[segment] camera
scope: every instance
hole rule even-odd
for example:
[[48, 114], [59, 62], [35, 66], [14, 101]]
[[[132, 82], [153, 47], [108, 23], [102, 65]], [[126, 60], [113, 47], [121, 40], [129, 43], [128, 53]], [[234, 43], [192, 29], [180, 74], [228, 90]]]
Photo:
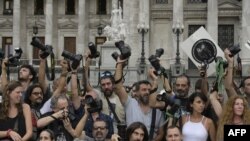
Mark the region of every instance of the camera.
[[203, 61], [201, 64], [200, 72], [200, 76], [203, 77], [205, 77], [207, 69], [208, 69], [208, 65], [207, 61]]
[[127, 141], [126, 136], [126, 129], [127, 127], [126, 123], [119, 123], [117, 124], [118, 134], [120, 137], [118, 140], [121, 141]]
[[161, 48], [157, 49], [155, 55], [151, 55], [148, 59], [149, 61], [156, 71], [155, 73], [154, 71], [155, 75], [158, 75], [163, 74], [167, 79], [167, 74], [165, 68], [160, 65], [160, 62], [158, 58], [159, 58], [163, 55], [164, 51], [164, 49]]
[[180, 105], [181, 107], [181, 100], [176, 96], [170, 95], [165, 92], [161, 94], [158, 94], [156, 97], [157, 102], [158, 101], [163, 101], [167, 103], [168, 105], [173, 106], [174, 106], [174, 105], [179, 107]]
[[8, 58], [8, 64], [6, 65], [13, 66], [18, 66], [19, 64], [19, 59], [20, 59], [23, 52], [21, 48], [15, 48], [14, 51], [15, 49], [15, 54], [14, 55], [10, 54]]
[[67, 59], [71, 60], [72, 62], [71, 66], [74, 70], [75, 69], [79, 66], [80, 62], [82, 59], [82, 55], [80, 54], [73, 54], [65, 50], [64, 50], [61, 55], [62, 56]]
[[97, 101], [94, 99], [93, 98], [91, 95], [86, 95], [85, 98], [85, 102], [84, 100], [85, 104], [86, 104], [90, 106], [91, 107], [87, 109], [89, 113], [100, 112], [102, 109], [102, 101], [101, 100]]
[[118, 52], [113, 52], [111, 55], [114, 60], [116, 61], [119, 56]]
[[96, 50], [98, 49], [97, 48], [93, 42], [89, 42], [88, 46], [91, 53], [89, 56], [91, 58], [96, 58], [100, 56], [100, 52]]
[[241, 45], [238, 44], [234, 45], [228, 48], [231, 54], [228, 56], [232, 57], [237, 54], [241, 51], [240, 46]]
[[[66, 111], [68, 112], [64, 111], [63, 115], [67, 115], [68, 116], [64, 116], [63, 119], [67, 118], [67, 117], [72, 121], [76, 119], [75, 112], [74, 114], [74, 109], [72, 108], [68, 108], [68, 111]], [[63, 110], [64, 110], [64, 108], [60, 109]]]
[[129, 46], [125, 46], [124, 40], [123, 42], [122, 40], [120, 41], [115, 42], [115, 45], [119, 50], [121, 54], [120, 58], [123, 59], [121, 60], [128, 59], [131, 55], [131, 50]]
[[156, 49], [156, 51], [155, 56], [159, 58], [164, 54], [164, 49], [162, 48], [158, 48], [160, 49]]
[[40, 55], [41, 58], [44, 59], [50, 55], [53, 51], [53, 47], [50, 45], [44, 45], [37, 37], [33, 37], [32, 40], [32, 42], [30, 44], [35, 47], [41, 50]]

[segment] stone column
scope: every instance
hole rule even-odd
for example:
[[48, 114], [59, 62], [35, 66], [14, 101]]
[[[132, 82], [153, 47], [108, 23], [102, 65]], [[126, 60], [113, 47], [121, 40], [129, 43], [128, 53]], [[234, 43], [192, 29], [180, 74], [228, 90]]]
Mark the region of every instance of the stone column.
[[[250, 5], [250, 1], [248, 0], [243, 0], [242, 3], [242, 32], [241, 36], [242, 34], [241, 49], [242, 49], [240, 53], [241, 53], [242, 58], [242, 62], [244, 65], [244, 62], [248, 62], [248, 63], [250, 62], [249, 58], [250, 51], [249, 49], [245, 47], [246, 42], [249, 40], [250, 40], [250, 18], [249, 20], [250, 14], [250, 8], [249, 10]], [[248, 74], [250, 70], [249, 68], [248, 72]]]
[[86, 36], [89, 36], [86, 33], [86, 10], [85, 5], [86, 7], [86, 1], [84, 0], [79, 0], [78, 3], [79, 3], [78, 6], [79, 6], [78, 9], [78, 34], [77, 45], [76, 52], [79, 53], [83, 53], [84, 51], [84, 47], [88, 46], [87, 45], [86, 40]]
[[208, 0], [207, 5], [207, 30], [208, 32], [216, 43], [218, 42], [218, 0]]
[[[183, 20], [183, 0], [174, 0], [173, 3], [173, 26], [177, 26], [175, 25], [178, 24], [181, 26], [184, 25]], [[173, 49], [174, 47], [173, 52], [174, 50], [173, 55], [172, 57], [175, 58], [177, 47], [177, 38], [176, 34], [172, 33], [173, 37]], [[181, 49], [179, 47], [179, 49], [181, 60], [183, 59], [183, 53]], [[183, 40], [183, 34], [180, 34], [179, 38], [180, 40], [180, 44]]]
[[13, 13], [13, 47], [20, 47], [21, 28], [21, 5], [20, 0], [14, 0]]
[[45, 13], [46, 17], [45, 34], [45, 44], [52, 45], [53, 41], [53, 0], [46, 0], [46, 9]]

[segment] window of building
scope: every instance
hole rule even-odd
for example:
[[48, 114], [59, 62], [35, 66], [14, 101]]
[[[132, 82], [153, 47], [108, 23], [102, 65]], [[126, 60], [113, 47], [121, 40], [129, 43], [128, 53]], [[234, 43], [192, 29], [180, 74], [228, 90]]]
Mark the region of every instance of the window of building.
[[168, 2], [168, 0], [155, 0], [155, 3], [158, 4], [167, 4]]
[[3, 56], [4, 58], [8, 56], [7, 54], [9, 54], [11, 49], [12, 45], [13, 42], [12, 37], [2, 37], [2, 53], [4, 54], [0, 54], [5, 56]]
[[[190, 36], [197, 30], [202, 26], [205, 28], [205, 25], [189, 25], [188, 28], [188, 36]], [[196, 65], [194, 64], [190, 58], [188, 58], [188, 68], [191, 69], [197, 69]]]
[[4, 5], [3, 14], [6, 15], [12, 15], [13, 13], [13, 0], [4, 0]]
[[66, 15], [74, 15], [75, 13], [75, 0], [66, 0]]
[[218, 30], [218, 44], [222, 50], [223, 50], [228, 47], [233, 45], [234, 43], [234, 25], [219, 25]]
[[207, 3], [207, 0], [188, 0], [188, 3]]
[[107, 4], [106, 0], [97, 0], [97, 14], [101, 15], [105, 15], [107, 13], [106, 8], [106, 2]]
[[35, 0], [34, 7], [34, 14], [37, 15], [44, 15], [44, 0]]
[[76, 54], [76, 37], [64, 37], [64, 48], [65, 50], [74, 54]]

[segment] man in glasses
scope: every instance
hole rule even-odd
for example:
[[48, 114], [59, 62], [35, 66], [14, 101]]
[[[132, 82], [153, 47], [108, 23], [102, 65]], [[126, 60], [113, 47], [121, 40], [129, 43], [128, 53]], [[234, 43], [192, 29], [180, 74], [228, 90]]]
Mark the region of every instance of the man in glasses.
[[[111, 107], [113, 108], [117, 116], [121, 122], [125, 122], [125, 112], [123, 107], [120, 101], [118, 96], [114, 93], [114, 79], [113, 74], [109, 71], [104, 71], [104, 72], [100, 74], [100, 81], [99, 79], [100, 85], [100, 89], [102, 93], [101, 92], [100, 99], [101, 99], [103, 104], [102, 113], [103, 113], [110, 116], [113, 120], [114, 133], [118, 133], [117, 125], [117, 121], [114, 116], [114, 114], [111, 109]], [[88, 74], [87, 74], [89, 67], [89, 63], [90, 65], [91, 58], [87, 57], [86, 59], [85, 66], [85, 74], [87, 80], [88, 78]], [[94, 89], [89, 85], [91, 84], [87, 84], [87, 92], [91, 91]], [[89, 80], [85, 81], [88, 82], [88, 81]], [[109, 101], [109, 102], [107, 101], [108, 99]], [[87, 56], [89, 56], [88, 54]], [[109, 103], [110, 101], [110, 105]]]
[[107, 137], [108, 133], [108, 127], [107, 129], [108, 124], [107, 123], [104, 119], [100, 118], [98, 118], [94, 121], [93, 125], [93, 129], [92, 136], [93, 134], [94, 141], [105, 141]]

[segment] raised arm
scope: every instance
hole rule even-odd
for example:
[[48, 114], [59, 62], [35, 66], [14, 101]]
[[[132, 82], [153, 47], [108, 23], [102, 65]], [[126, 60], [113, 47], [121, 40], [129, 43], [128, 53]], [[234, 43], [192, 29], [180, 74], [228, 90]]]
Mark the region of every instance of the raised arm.
[[2, 59], [2, 65], [1, 63], [2, 67], [1, 80], [2, 85], [1, 83], [1, 85], [3, 91], [6, 85], [7, 87], [8, 81], [7, 77], [7, 73], [6, 66], [7, 68], [6, 64], [8, 63], [8, 59], [6, 57], [3, 61]]
[[81, 104], [81, 100], [79, 96], [78, 89], [78, 84], [79, 86], [77, 79], [78, 79], [77, 76], [77, 69], [73, 70], [72, 69], [71, 76], [71, 93], [72, 91], [71, 99], [73, 103], [75, 109], [78, 109], [79, 108]]
[[38, 73], [38, 81], [40, 85], [41, 85], [44, 92], [46, 92], [46, 91], [48, 87], [48, 86], [45, 75], [46, 61], [46, 59], [44, 59], [40, 58], [40, 63]]
[[226, 68], [227, 73], [225, 77], [224, 83], [226, 92], [227, 92], [228, 97], [230, 97], [234, 95], [237, 95], [237, 93], [234, 86], [233, 81], [233, 69], [234, 71], [233, 57], [228, 56], [231, 54], [229, 50], [227, 49], [224, 50], [224, 55], [228, 63], [228, 65], [227, 70]]
[[88, 50], [85, 56], [85, 64], [83, 72], [84, 77], [83, 78], [82, 82], [87, 92], [94, 90], [92, 89], [94, 88], [90, 85], [89, 78], [89, 67], [91, 62], [91, 58], [89, 57], [90, 53]]
[[213, 91], [213, 93], [212, 91], [209, 98], [210, 100], [210, 102], [217, 116], [220, 117], [220, 116], [222, 112], [222, 106], [218, 99], [218, 92], [217, 91]]
[[[151, 78], [151, 83], [152, 87], [149, 98], [150, 99], [149, 102], [150, 107], [157, 108], [161, 108], [159, 109], [165, 108], [165, 102], [161, 101], [157, 101], [157, 96], [158, 94], [156, 93], [158, 88], [158, 78], [155, 74], [154, 71], [155, 73], [155, 69], [151, 68], [150, 70], [149, 68], [148, 76], [149, 74], [149, 78]], [[163, 83], [164, 90], [165, 88], [167, 91], [171, 91], [171, 89], [169, 85], [167, 84], [169, 84], [167, 79], [161, 76], [160, 75], [161, 80], [165, 81]]]
[[115, 88], [114, 90], [115, 92], [118, 96], [122, 105], [125, 105], [128, 98], [128, 95], [124, 87], [123, 86], [122, 80], [123, 74], [123, 69], [127, 62], [127, 60], [120, 60], [119, 56], [118, 58], [118, 61], [117, 62], [114, 76], [115, 80]]
[[61, 60], [60, 65], [62, 66], [62, 70], [59, 80], [57, 87], [53, 93], [53, 96], [57, 96], [60, 95], [66, 85], [66, 81], [68, 80], [66, 80], [68, 72], [68, 64], [66, 60]]

